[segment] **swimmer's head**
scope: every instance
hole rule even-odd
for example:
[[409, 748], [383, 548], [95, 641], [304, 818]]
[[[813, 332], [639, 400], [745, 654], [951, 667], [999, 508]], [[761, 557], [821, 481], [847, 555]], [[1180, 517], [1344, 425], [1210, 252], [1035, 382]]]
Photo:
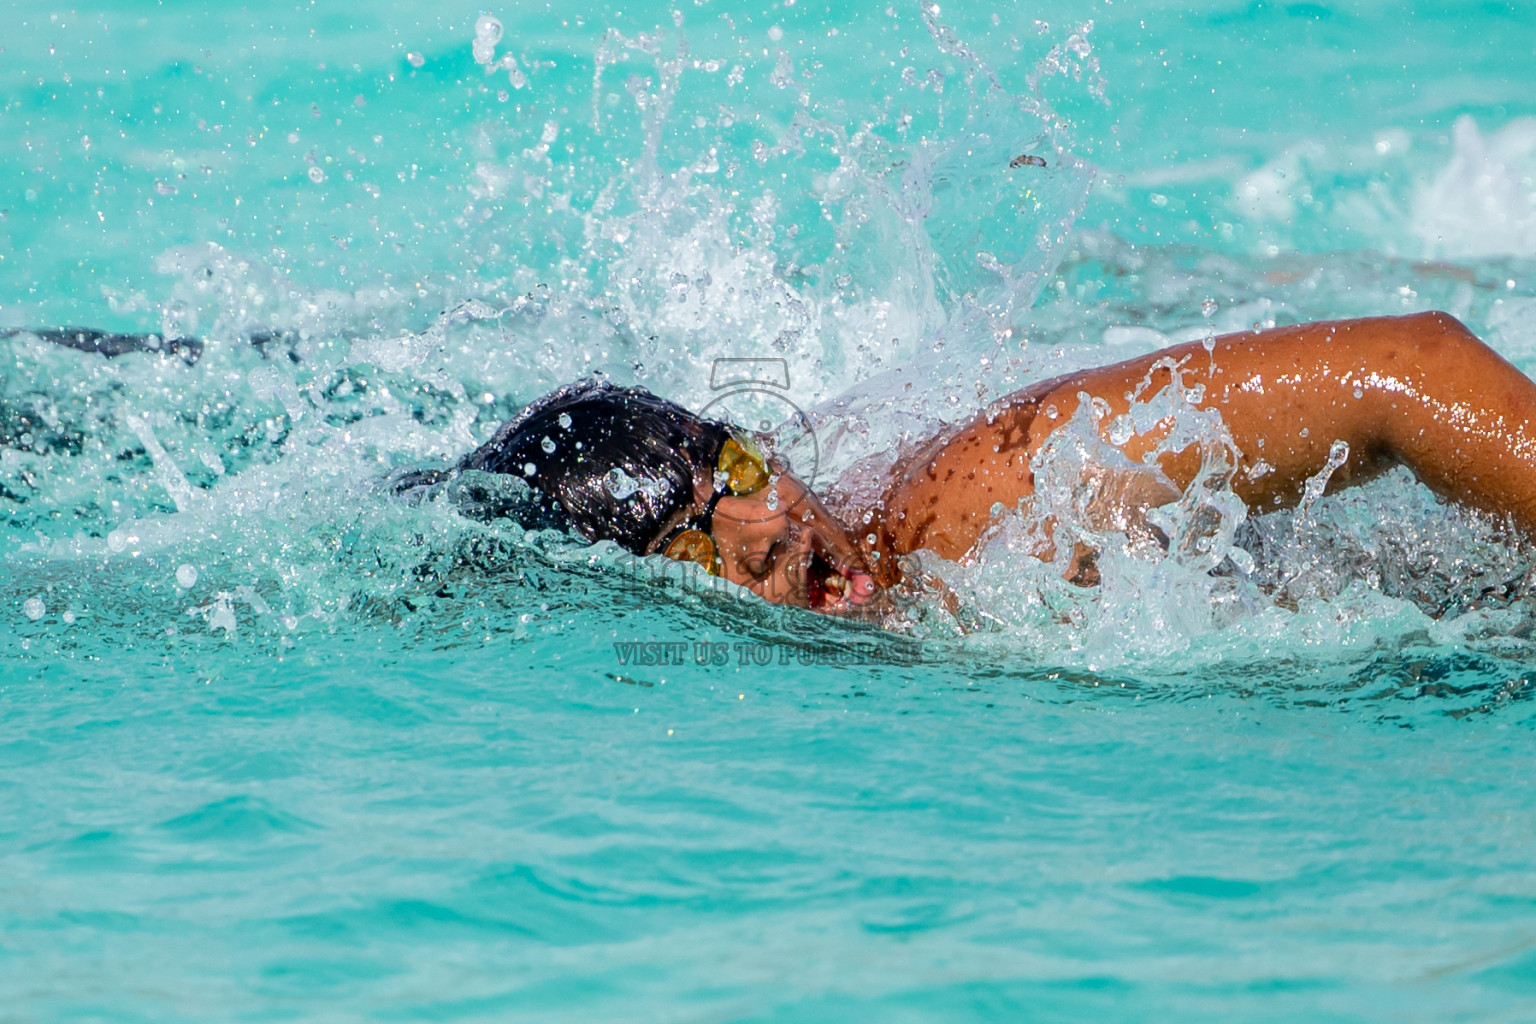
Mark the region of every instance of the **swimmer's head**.
[[621, 388], [595, 380], [581, 380], [539, 399], [498, 430], [493, 439], [460, 462], [460, 469], [505, 474], [524, 480], [540, 497], [527, 513], [516, 516], [528, 525], [563, 525], [591, 541], [609, 540], [636, 554], [646, 554], [663, 528], [693, 505], [700, 472], [714, 464], [730, 432], [726, 424], [701, 418], [639, 387]]
[[764, 457], [748, 435], [722, 422], [704, 419], [641, 388], [622, 388], [591, 380], [574, 383], [534, 402], [461, 463], [459, 469], [510, 475], [527, 483], [531, 500], [491, 510], [533, 526], [566, 526], [590, 541], [609, 540], [638, 555], [661, 554], [690, 561], [773, 602], [839, 613], [872, 613], [879, 588], [849, 534], [787, 465]]

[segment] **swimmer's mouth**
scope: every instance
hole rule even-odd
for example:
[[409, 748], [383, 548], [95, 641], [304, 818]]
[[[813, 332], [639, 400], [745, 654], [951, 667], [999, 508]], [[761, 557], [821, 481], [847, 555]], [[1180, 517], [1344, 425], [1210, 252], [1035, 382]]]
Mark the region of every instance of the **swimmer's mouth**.
[[810, 552], [805, 572], [805, 588], [808, 608], [819, 612], [836, 614], [852, 611], [870, 602], [879, 590], [876, 583], [868, 573], [852, 565], [839, 565], [829, 560], [816, 550]]

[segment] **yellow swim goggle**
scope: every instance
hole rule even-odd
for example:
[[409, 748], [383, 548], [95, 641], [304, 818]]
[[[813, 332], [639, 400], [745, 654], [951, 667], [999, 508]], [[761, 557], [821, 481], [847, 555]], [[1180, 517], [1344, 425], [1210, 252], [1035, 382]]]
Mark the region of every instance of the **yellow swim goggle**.
[[719, 550], [712, 535], [712, 519], [716, 504], [726, 496], [743, 497], [758, 493], [770, 484], [772, 476], [763, 453], [753, 442], [743, 436], [731, 435], [722, 446], [713, 479], [715, 490], [701, 515], [685, 520], [656, 546], [670, 559], [699, 564], [711, 575], [721, 575]]

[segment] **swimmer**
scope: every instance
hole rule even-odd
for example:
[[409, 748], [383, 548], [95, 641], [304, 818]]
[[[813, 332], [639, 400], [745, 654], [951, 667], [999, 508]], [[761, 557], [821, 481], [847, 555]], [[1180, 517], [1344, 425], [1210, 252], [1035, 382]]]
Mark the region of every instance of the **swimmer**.
[[[589, 541], [608, 540], [637, 555], [659, 554], [691, 563], [773, 601], [841, 615], [878, 612], [883, 591], [900, 583], [902, 557], [922, 549], [955, 561], [971, 556], [993, 521], [993, 507], [1017, 508], [1031, 500], [1043, 450], [1086, 401], [1098, 406], [1097, 432], [1137, 467], [1103, 488], [1096, 515], [1132, 536], [1158, 536], [1146, 513], [1177, 498], [1199, 474], [1203, 455], [1196, 447], [1159, 451], [1172, 425], [1168, 419], [1118, 434], [1113, 425], [1129, 408], [1177, 379], [1197, 407], [1219, 413], [1236, 451], [1232, 491], [1258, 512], [1296, 505], [1338, 441], [1348, 444], [1348, 458], [1327, 478], [1330, 488], [1359, 483], [1401, 464], [1446, 500], [1510, 518], [1517, 527], [1536, 535], [1536, 385], [1446, 313], [1316, 323], [1223, 336], [1036, 383], [996, 402], [972, 419], [919, 444], [897, 462], [882, 496], [870, 507], [842, 511], [861, 526], [857, 538], [787, 466], [763, 454], [749, 432], [698, 416], [645, 390], [586, 380], [565, 387], [532, 403], [450, 471], [414, 470], [394, 478], [400, 494], [446, 489], [472, 513], [572, 531]], [[154, 351], [193, 362], [202, 349], [195, 341], [69, 329], [9, 331], [114, 357], [129, 351]], [[1063, 574], [1077, 582], [1093, 582], [1091, 552], [1078, 550]], [[286, 336], [260, 333], [249, 340], [258, 347]]]
[[[1176, 499], [1200, 471], [1202, 454], [1194, 447], [1157, 453], [1172, 424], [1163, 420], [1114, 444], [1111, 425], [1130, 408], [1132, 395], [1150, 396], [1177, 377], [1197, 407], [1219, 412], [1238, 454], [1232, 489], [1254, 511], [1296, 505], [1308, 480], [1326, 466], [1335, 440], [1348, 443], [1348, 458], [1329, 478], [1330, 488], [1361, 482], [1402, 464], [1439, 496], [1511, 519], [1525, 531], [1536, 531], [1536, 385], [1449, 315], [1428, 314], [1320, 323], [1233, 334], [1043, 381], [1001, 399], [969, 421], [921, 443], [899, 462], [880, 500], [848, 518], [870, 524], [858, 538], [786, 467], [763, 455], [749, 434], [725, 423], [702, 419], [642, 389], [579, 381], [534, 402], [450, 472], [415, 471], [398, 481], [401, 490], [444, 483], [473, 471], [522, 482], [494, 502], [480, 490], [480, 508], [534, 525], [563, 525], [590, 541], [607, 539], [638, 555], [660, 554], [690, 562], [773, 601], [831, 613], [867, 613], [899, 578], [900, 556], [924, 549], [951, 560], [969, 557], [992, 522], [995, 505], [1016, 508], [1034, 494], [1034, 468], [1047, 442], [1086, 401], [1100, 404], [1099, 434], [1136, 464], [1151, 463], [1125, 486], [1107, 489], [1119, 505], [1102, 513], [1134, 531], [1150, 509]], [[1091, 566], [1075, 556], [1066, 575], [1091, 583]]]

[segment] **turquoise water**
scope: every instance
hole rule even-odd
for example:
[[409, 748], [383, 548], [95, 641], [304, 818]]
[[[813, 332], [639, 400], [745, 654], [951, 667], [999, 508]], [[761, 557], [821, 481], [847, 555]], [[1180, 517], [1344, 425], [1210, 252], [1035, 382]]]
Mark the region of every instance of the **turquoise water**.
[[[0, 24], [0, 328], [52, 322], [197, 333], [203, 358], [91, 357], [23, 337], [0, 341], [0, 643], [0, 1019], [21, 1021], [424, 1020], [1529, 1020], [1536, 1008], [1536, 801], [1532, 795], [1533, 548], [1498, 524], [1442, 505], [1405, 475], [1256, 520], [1192, 492], [1176, 516], [1204, 555], [1107, 551], [1102, 588], [1079, 592], [1027, 556], [1029, 522], [1006, 516], [974, 564], [924, 563], [957, 594], [959, 613], [920, 599], [885, 630], [810, 617], [596, 547], [387, 500], [374, 486], [390, 468], [456, 458], [543, 390], [594, 369], [705, 406], [718, 359], [782, 359], [787, 388], [727, 397], [740, 417], [805, 409], [816, 442], [786, 440], [824, 491], [846, 500], [877, 482], [883, 454], [1025, 381], [1215, 331], [1336, 316], [1447, 308], [1529, 373], [1536, 354], [1536, 23], [1516, 4], [1273, 3], [842, 6], [795, 4], [492, 8], [502, 37], [477, 12], [403, 4], [8, 6]], [[241, 339], [266, 327], [289, 333], [261, 351]]]

